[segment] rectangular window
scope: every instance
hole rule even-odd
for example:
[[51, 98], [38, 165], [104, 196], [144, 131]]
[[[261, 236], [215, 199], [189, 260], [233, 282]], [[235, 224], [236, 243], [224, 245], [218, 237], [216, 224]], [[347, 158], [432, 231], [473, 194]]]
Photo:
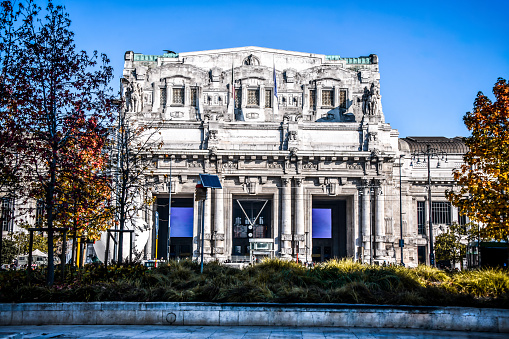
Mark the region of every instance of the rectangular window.
[[273, 91], [265, 89], [265, 108], [271, 108], [272, 106], [272, 92]]
[[162, 107], [166, 106], [167, 96], [166, 88], [164, 87], [162, 88], [160, 88], [160, 106]]
[[458, 224], [463, 226], [467, 224], [467, 219], [466, 215], [461, 214], [459, 210], [458, 211]]
[[13, 226], [14, 198], [4, 197], [1, 201], [1, 223], [2, 231], [12, 232]]
[[332, 208], [312, 208], [312, 238], [328, 238], [328, 239], [332, 238]]
[[314, 108], [316, 104], [316, 90], [309, 90], [309, 108], [314, 109]]
[[197, 107], [198, 105], [198, 88], [196, 87], [192, 87], [191, 90], [191, 106], [193, 107]]
[[259, 106], [259, 93], [258, 89], [249, 89], [248, 92], [248, 96], [247, 105], [250, 106]]
[[235, 89], [235, 108], [240, 109], [241, 107], [242, 96], [242, 92], [241, 89]]
[[451, 204], [448, 202], [432, 202], [432, 222], [435, 224], [440, 224], [451, 225]]
[[422, 235], [426, 234], [425, 229], [426, 220], [425, 211], [425, 202], [423, 201], [418, 201], [417, 204], [417, 210], [418, 230], [418, 234]]
[[172, 103], [175, 104], [183, 105], [184, 103], [184, 88], [173, 88], [172, 95], [173, 93], [173, 99]]
[[36, 223], [35, 221], [36, 227], [42, 227], [44, 219], [45, 211], [45, 203], [43, 199], [38, 199], [36, 203]]
[[346, 90], [340, 90], [339, 105], [340, 108], [346, 109]]
[[322, 106], [331, 107], [333, 106], [333, 91], [331, 90], [322, 90]]

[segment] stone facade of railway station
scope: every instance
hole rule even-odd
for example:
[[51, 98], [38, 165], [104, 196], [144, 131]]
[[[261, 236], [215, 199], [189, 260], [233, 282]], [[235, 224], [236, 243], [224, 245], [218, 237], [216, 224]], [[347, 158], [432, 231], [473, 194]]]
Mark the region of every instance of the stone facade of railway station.
[[[352, 58], [255, 47], [242, 47], [207, 51], [153, 55], [126, 52], [122, 83], [125, 114], [148, 126], [158, 126], [163, 145], [154, 152], [152, 169], [146, 176], [153, 187], [154, 207], [146, 210], [142, 218], [150, 234], [145, 250], [145, 258], [155, 257], [156, 239], [155, 217], [159, 216], [158, 257], [167, 257], [169, 179], [171, 183], [172, 228], [178, 233], [170, 238], [169, 257], [198, 257], [201, 252], [201, 225], [203, 217], [205, 260], [247, 261], [267, 255], [305, 261], [319, 261], [348, 257], [365, 262], [400, 263], [400, 236], [404, 238], [403, 261], [410, 266], [429, 262], [428, 243], [428, 164], [422, 158], [411, 156], [426, 150], [427, 145], [444, 152], [447, 158], [430, 160], [433, 227], [435, 236], [453, 222], [466, 222], [447, 201], [444, 192], [454, 186], [452, 170], [460, 165], [466, 148], [460, 138], [430, 137], [399, 137], [399, 132], [386, 121], [382, 105], [379, 59], [376, 54]], [[209, 189], [204, 205], [194, 199], [200, 173], [219, 175], [223, 189]]]

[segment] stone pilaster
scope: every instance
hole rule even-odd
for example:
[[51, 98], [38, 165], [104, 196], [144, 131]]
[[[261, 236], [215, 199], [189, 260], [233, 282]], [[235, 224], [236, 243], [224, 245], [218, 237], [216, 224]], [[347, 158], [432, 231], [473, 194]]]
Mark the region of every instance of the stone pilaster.
[[204, 216], [204, 251], [205, 249], [204, 254], [206, 255], [210, 255], [211, 251], [211, 240], [210, 242], [211, 236], [211, 189], [207, 187], [207, 192], [206, 199], [204, 202], [204, 209], [205, 207]]
[[304, 248], [304, 241], [305, 219], [304, 215], [305, 211], [304, 206], [304, 195], [303, 178], [298, 178], [294, 180], [296, 184], [295, 191], [295, 202], [296, 200], [295, 208], [296, 230], [296, 235], [295, 240], [299, 242], [299, 249]]
[[384, 231], [385, 216], [384, 211], [384, 195], [382, 195], [382, 191], [381, 187], [376, 187], [376, 211], [375, 232], [375, 236], [376, 250], [377, 258], [381, 258], [385, 256], [384, 239], [385, 232]]
[[361, 216], [362, 223], [361, 227], [362, 231], [362, 237], [364, 250], [363, 255], [363, 262], [369, 262], [371, 246], [371, 240], [370, 217], [371, 213], [370, 208], [370, 188], [366, 186], [362, 188], [362, 218]]
[[291, 179], [287, 178], [282, 178], [282, 210], [281, 251], [282, 255], [291, 255], [291, 242], [292, 238], [291, 229]]
[[215, 200], [214, 201], [215, 205], [214, 218], [214, 253], [216, 257], [224, 257], [224, 206], [223, 189], [217, 189], [213, 191]]

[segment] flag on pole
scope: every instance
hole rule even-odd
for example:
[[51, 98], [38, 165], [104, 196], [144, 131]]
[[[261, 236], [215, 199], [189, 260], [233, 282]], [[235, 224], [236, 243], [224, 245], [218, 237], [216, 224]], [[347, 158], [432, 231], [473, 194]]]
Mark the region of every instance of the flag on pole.
[[277, 81], [276, 77], [275, 64], [272, 65], [274, 65], [273, 72], [274, 90], [273, 88], [273, 114], [276, 115], [278, 114], [278, 108], [279, 102], [278, 104], [277, 86]]
[[235, 109], [235, 93], [234, 78], [234, 74], [233, 59], [232, 62], [232, 73], [231, 84], [231, 88], [232, 96], [231, 94], [233, 109]]

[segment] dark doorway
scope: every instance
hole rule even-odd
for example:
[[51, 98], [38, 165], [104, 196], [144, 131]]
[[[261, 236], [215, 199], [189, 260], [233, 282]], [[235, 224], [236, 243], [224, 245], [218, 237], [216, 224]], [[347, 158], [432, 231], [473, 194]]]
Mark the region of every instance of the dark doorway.
[[418, 264], [426, 265], [426, 256], [427, 252], [426, 250], [426, 246], [418, 246]]
[[312, 252], [312, 259], [315, 263], [329, 260], [333, 258], [341, 258], [346, 257], [346, 201], [342, 200], [313, 200], [312, 213], [312, 239], [313, 243]]
[[[172, 206], [170, 240], [170, 259], [183, 258], [192, 257], [193, 223], [194, 210], [192, 198], [172, 198]], [[157, 257], [167, 259], [168, 220], [169, 207], [168, 204], [168, 198], [157, 198], [157, 210], [159, 214], [159, 226], [157, 250]], [[156, 249], [154, 248], [154, 255]]]
[[249, 238], [271, 238], [271, 201], [267, 199], [253, 200], [233, 199], [232, 217], [233, 223], [232, 246], [232, 256], [249, 256]]

